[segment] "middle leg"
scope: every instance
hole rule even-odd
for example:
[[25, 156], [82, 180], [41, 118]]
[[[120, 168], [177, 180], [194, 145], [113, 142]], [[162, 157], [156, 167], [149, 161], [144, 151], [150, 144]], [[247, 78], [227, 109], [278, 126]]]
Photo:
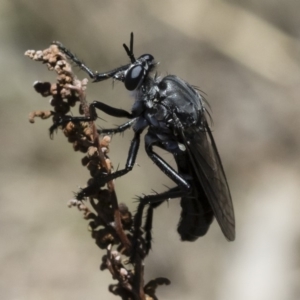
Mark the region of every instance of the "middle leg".
[[[56, 120], [54, 124], [50, 127], [49, 132], [50, 130], [50, 136], [53, 136], [54, 131], [60, 126], [64, 126], [69, 122], [77, 123], [82, 122], [86, 122], [95, 121], [97, 118], [96, 108], [111, 116], [115, 117], [122, 118], [134, 119], [135, 117], [130, 113], [122, 109], [115, 108], [104, 103], [98, 101], [94, 101], [89, 105], [90, 116], [79, 116], [75, 117], [67, 115], [61, 117]], [[126, 127], [126, 125], [124, 130], [125, 130], [131, 126]]]

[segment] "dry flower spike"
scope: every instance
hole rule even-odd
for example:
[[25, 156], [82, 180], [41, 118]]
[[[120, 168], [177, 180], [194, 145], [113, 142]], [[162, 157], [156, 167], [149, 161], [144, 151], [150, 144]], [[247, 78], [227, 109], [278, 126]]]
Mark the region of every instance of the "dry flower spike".
[[[132, 215], [125, 204], [118, 204], [113, 182], [108, 182], [106, 190], [103, 186], [100, 190], [96, 179], [102, 172], [109, 173], [114, 169], [108, 155], [111, 138], [107, 135], [100, 139], [95, 123], [91, 122], [67, 123], [62, 129], [68, 141], [73, 144], [73, 150], [86, 153], [81, 162], [90, 172], [91, 178], [88, 182], [88, 188], [93, 192], [86, 202], [77, 195], [76, 199], [69, 201], [69, 207], [77, 207], [83, 214], [84, 218], [88, 220], [92, 237], [99, 248], [107, 250], [102, 259], [101, 270], [108, 269], [118, 283], [109, 286], [109, 290], [123, 299], [157, 299], [155, 292], [158, 285], [169, 284], [168, 279], [154, 279], [144, 286], [144, 262], [145, 254], [141, 252], [135, 255], [131, 254], [132, 224]], [[43, 120], [52, 117], [53, 125], [58, 120], [70, 112], [71, 108], [79, 102], [79, 113], [89, 116], [89, 105], [86, 100], [86, 91], [87, 79], [80, 80], [75, 76], [65, 55], [61, 53], [56, 45], [52, 45], [47, 49], [40, 51], [28, 50], [24, 54], [33, 60], [39, 61], [46, 65], [50, 71], [55, 71], [58, 76], [55, 83], [35, 81], [34, 86], [35, 90], [44, 97], [51, 97], [50, 104], [53, 110], [45, 111], [36, 110], [30, 113], [29, 120], [33, 124], [37, 116]], [[142, 237], [137, 243], [142, 243], [137, 248], [142, 251], [144, 241]], [[135, 258], [132, 264], [128, 264], [129, 258]]]

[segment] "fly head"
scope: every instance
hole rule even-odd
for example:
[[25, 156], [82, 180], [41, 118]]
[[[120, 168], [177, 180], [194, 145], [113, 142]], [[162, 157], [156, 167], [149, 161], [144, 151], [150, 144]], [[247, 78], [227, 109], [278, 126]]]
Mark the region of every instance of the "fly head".
[[145, 54], [136, 59], [133, 52], [133, 33], [131, 33], [130, 48], [124, 43], [123, 46], [125, 50], [131, 61], [131, 63], [128, 67], [124, 72], [123, 81], [127, 90], [131, 91], [136, 90], [142, 86], [150, 71], [152, 71], [156, 64], [154, 58], [151, 54]]

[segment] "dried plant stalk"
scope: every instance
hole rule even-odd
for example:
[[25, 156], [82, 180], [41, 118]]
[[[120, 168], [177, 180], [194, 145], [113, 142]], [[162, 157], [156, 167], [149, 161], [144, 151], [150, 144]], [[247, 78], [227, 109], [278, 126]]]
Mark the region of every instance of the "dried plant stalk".
[[[119, 282], [109, 286], [109, 291], [125, 300], [135, 299], [142, 300], [158, 299], [155, 294], [157, 286], [169, 284], [169, 280], [164, 278], [157, 278], [144, 285], [144, 261], [146, 254], [142, 251], [144, 242], [143, 237], [136, 241], [138, 253], [132, 253], [132, 229], [133, 224], [132, 215], [125, 204], [118, 204], [113, 181], [107, 183], [107, 187], [100, 188], [97, 182], [97, 176], [103, 172], [108, 173], [112, 172], [113, 166], [108, 156], [110, 141], [110, 136], [99, 137], [94, 121], [89, 122], [69, 123], [62, 128], [64, 134], [73, 147], [74, 151], [80, 151], [85, 153], [81, 163], [90, 171], [91, 177], [88, 182], [88, 187], [94, 196], [84, 200], [73, 199], [69, 201], [69, 207], [76, 207], [82, 212], [85, 219], [89, 221], [91, 235], [98, 247], [106, 251], [102, 259], [101, 270], [109, 270], [113, 279]], [[29, 118], [30, 123], [35, 123], [35, 118], [48, 119], [52, 117], [53, 124], [71, 111], [72, 107], [79, 103], [79, 112], [89, 118], [89, 105], [86, 99], [86, 92], [87, 79], [80, 80], [73, 74], [71, 66], [64, 54], [60, 52], [56, 45], [52, 45], [43, 51], [27, 50], [25, 55], [36, 61], [46, 64], [49, 70], [54, 71], [59, 75], [55, 83], [35, 81], [34, 89], [44, 97], [51, 97], [50, 104], [53, 110], [45, 111], [36, 110], [30, 113]]]

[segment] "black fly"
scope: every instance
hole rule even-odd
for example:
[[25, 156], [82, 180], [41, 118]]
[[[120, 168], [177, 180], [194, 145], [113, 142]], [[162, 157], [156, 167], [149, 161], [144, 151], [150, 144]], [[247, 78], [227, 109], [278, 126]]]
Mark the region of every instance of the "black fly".
[[[235, 240], [235, 222], [233, 206], [227, 181], [219, 154], [207, 120], [203, 97], [198, 93], [196, 89], [175, 75], [171, 75], [161, 78], [156, 76], [151, 77], [150, 72], [154, 70], [156, 63], [153, 56], [149, 54], [145, 54], [136, 59], [133, 52], [133, 35], [131, 32], [130, 47], [123, 44], [125, 50], [130, 59], [131, 63], [104, 73], [93, 72], [61, 44], [56, 42], [60, 50], [97, 82], [110, 78], [124, 82], [126, 89], [134, 92], [135, 102], [130, 112], [112, 107], [96, 100], [90, 106], [91, 117], [79, 117], [65, 116], [50, 128], [51, 134], [57, 126], [63, 125], [70, 121], [75, 122], [96, 120], [96, 108], [111, 116], [131, 119], [117, 128], [102, 130], [101, 133], [117, 133], [132, 127], [134, 132], [125, 168], [110, 174], [102, 175], [96, 183], [100, 186], [131, 171], [134, 166], [140, 143], [140, 134], [148, 127], [145, 137], [145, 149], [148, 156], [166, 175], [176, 183], [176, 187], [160, 194], [148, 195], [139, 198], [139, 205], [134, 221], [134, 238], [138, 238], [141, 224], [144, 206], [149, 206], [144, 227], [146, 234], [146, 252], [151, 248], [151, 234], [153, 210], [166, 200], [180, 197], [182, 210], [178, 228], [178, 233], [183, 241], [193, 241], [206, 234], [215, 215], [225, 237], [230, 241]], [[177, 165], [177, 171], [175, 170], [153, 151], [153, 145], [172, 153]], [[88, 186], [76, 195], [79, 200], [90, 195], [90, 190]]]

